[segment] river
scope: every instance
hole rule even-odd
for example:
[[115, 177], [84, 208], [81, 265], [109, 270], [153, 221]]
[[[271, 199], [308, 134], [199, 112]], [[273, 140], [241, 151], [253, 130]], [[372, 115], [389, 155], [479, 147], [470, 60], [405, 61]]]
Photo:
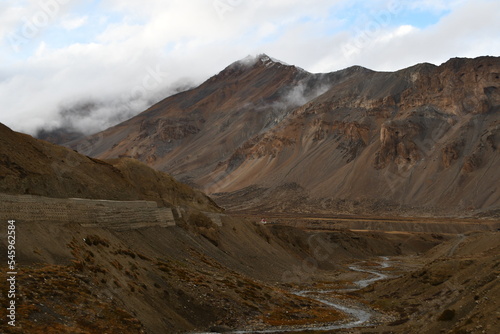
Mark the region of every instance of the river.
[[[367, 273], [373, 275], [374, 277], [359, 280], [354, 282], [357, 287], [352, 289], [332, 290], [305, 290], [294, 292], [296, 295], [313, 299], [338, 310], [350, 316], [351, 320], [348, 322], [321, 326], [315, 323], [310, 326], [301, 326], [297, 328], [271, 328], [263, 330], [240, 330], [229, 332], [231, 334], [275, 333], [283, 333], [313, 331], [326, 331], [340, 329], [347, 329], [357, 327], [370, 325], [370, 321], [374, 312], [367, 307], [357, 307], [347, 306], [335, 301], [325, 299], [324, 295], [330, 294], [334, 292], [348, 292], [362, 289], [374, 283], [374, 282], [388, 278], [388, 275], [372, 269], [370, 270], [361, 268], [352, 264], [349, 269], [353, 271]], [[390, 267], [389, 257], [381, 257], [379, 264], [379, 268], [386, 268]], [[214, 334], [214, 332], [198, 333], [199, 334]]]

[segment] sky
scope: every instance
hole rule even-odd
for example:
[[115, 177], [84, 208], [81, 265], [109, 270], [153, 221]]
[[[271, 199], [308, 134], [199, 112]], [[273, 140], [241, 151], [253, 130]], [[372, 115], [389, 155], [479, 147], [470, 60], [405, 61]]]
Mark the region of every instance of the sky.
[[424, 62], [438, 65], [453, 57], [500, 56], [500, 0], [316, 0], [189, 0], [0, 0], [0, 122], [18, 131], [35, 135], [39, 129], [65, 128], [90, 134], [104, 129], [127, 119], [167, 96], [201, 83], [233, 62], [246, 57], [263, 53], [311, 72], [330, 72], [357, 65], [380, 71], [393, 71]]

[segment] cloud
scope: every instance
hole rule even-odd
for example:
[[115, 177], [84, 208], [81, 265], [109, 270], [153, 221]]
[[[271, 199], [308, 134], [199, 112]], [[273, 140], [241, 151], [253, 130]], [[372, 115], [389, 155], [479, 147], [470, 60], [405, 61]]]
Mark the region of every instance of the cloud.
[[[441, 63], [454, 56], [498, 55], [500, 50], [499, 23], [495, 15], [500, 9], [499, 1], [477, 0], [395, 2], [403, 5], [400, 10], [388, 16], [383, 16], [396, 0], [376, 0], [369, 2], [340, 0], [294, 1], [279, 0], [269, 1], [218, 0], [168, 1], [152, 0], [147, 3], [137, 0], [103, 0], [91, 3], [78, 0], [43, 0], [44, 4], [56, 1], [61, 4], [51, 17], [49, 23], [39, 28], [35, 37], [26, 39], [19, 52], [13, 51], [8, 36], [23, 31], [23, 17], [31, 21], [44, 10], [39, 3], [8, 0], [0, 3], [0, 46], [5, 52], [0, 53], [0, 97], [3, 107], [0, 113], [0, 121], [19, 131], [34, 133], [41, 127], [74, 126], [87, 133], [100, 130], [144, 110], [151, 104], [183, 88], [200, 83], [229, 64], [248, 55], [264, 53], [313, 72], [328, 72], [359, 64], [377, 70], [394, 70], [422, 62]], [[422, 28], [410, 21], [400, 22], [414, 11], [440, 13], [438, 23]], [[91, 106], [90, 114], [82, 116], [63, 116], [64, 110], [73, 110], [82, 104]], [[345, 45], [356, 45], [353, 54], [346, 53]]]
[[[475, 57], [485, 55], [499, 55], [498, 40], [496, 32], [500, 30], [500, 24], [496, 14], [500, 9], [500, 3], [491, 1], [477, 1], [467, 3], [457, 8], [435, 25], [423, 30], [411, 30], [406, 34], [395, 37], [387, 41], [381, 41], [369, 47], [359, 57], [365, 64], [382, 70], [391, 69], [395, 66], [401, 67], [408, 66], [408, 61], [415, 63], [428, 62], [440, 64], [453, 57]], [[367, 59], [368, 54], [372, 56], [371, 60]]]
[[415, 0], [410, 2], [409, 7], [414, 10], [418, 10], [420, 11], [424, 10], [428, 10], [435, 13], [438, 12], [444, 12], [455, 8], [467, 2], [467, 0]]
[[86, 24], [88, 20], [88, 16], [76, 17], [67, 16], [62, 20], [61, 25], [65, 30], [74, 30], [81, 27], [85, 24]]
[[500, 52], [500, 36], [496, 33], [500, 28], [500, 23], [497, 19], [496, 14], [500, 9], [499, 1], [479, 0], [481, 1], [452, 1], [447, 8], [453, 8], [451, 12], [444, 14], [438, 22], [423, 29], [419, 29], [409, 24], [396, 26], [390, 25], [371, 25], [369, 21], [363, 26], [367, 29], [354, 30], [342, 37], [337, 35], [336, 47], [331, 47], [321, 60], [315, 62], [312, 67], [316, 72], [328, 71], [333, 68], [341, 68], [356, 64], [376, 70], [383, 71], [390, 71], [399, 69], [423, 62], [430, 62], [438, 65], [454, 57], [476, 57], [484, 55], [493, 55], [498, 56]]

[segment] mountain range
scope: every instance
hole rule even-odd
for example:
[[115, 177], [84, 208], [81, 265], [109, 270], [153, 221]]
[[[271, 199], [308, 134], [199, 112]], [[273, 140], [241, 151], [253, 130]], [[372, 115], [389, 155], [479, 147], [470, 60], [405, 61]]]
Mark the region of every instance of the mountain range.
[[394, 72], [378, 72], [357, 66], [330, 73], [314, 74], [264, 55], [260, 55], [235, 62], [196, 88], [168, 97], [131, 119], [90, 137], [65, 144], [87, 155], [103, 159], [126, 157], [137, 159], [158, 170], [167, 172], [182, 181], [207, 192], [221, 205], [232, 211], [291, 211], [299, 213], [364, 213], [436, 215], [493, 214], [500, 208], [498, 183], [500, 128], [500, 57], [454, 58], [439, 66], [425, 63]]

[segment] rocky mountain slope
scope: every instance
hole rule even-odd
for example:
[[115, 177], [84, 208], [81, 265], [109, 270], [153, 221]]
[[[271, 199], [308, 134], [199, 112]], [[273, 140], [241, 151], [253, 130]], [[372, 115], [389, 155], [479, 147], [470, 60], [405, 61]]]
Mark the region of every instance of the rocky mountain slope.
[[500, 127], [500, 58], [452, 59], [441, 65], [421, 64], [395, 72], [376, 72], [358, 66], [326, 74], [313, 74], [262, 55], [236, 62], [195, 89], [169, 97], [132, 119], [96, 135], [68, 145], [89, 155], [102, 158], [125, 156], [134, 157], [157, 169], [165, 171], [216, 196], [216, 200], [228, 209], [238, 210], [359, 213], [357, 212], [444, 214], [448, 215], [497, 210], [500, 205], [498, 182]]

